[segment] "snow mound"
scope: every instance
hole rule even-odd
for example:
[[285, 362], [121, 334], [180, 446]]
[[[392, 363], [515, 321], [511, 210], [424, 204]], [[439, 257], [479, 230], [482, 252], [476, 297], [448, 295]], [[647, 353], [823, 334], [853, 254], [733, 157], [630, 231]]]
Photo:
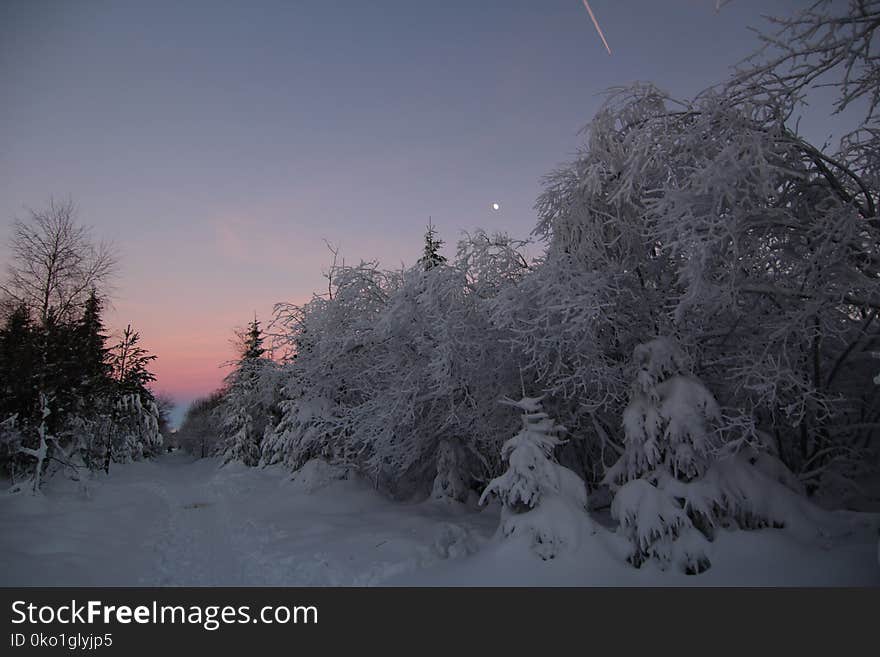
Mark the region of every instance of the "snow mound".
[[527, 543], [535, 554], [545, 561], [554, 559], [561, 554], [576, 552], [580, 546], [583, 534], [592, 527], [588, 517], [582, 509], [561, 495], [547, 495], [540, 504], [526, 513], [514, 513], [504, 512], [499, 535], [515, 541]]
[[293, 475], [291, 480], [297, 490], [306, 493], [312, 493], [326, 487], [335, 482], [352, 479], [352, 467], [329, 463], [322, 459], [316, 458], [308, 461], [298, 470]]
[[433, 549], [440, 557], [445, 559], [449, 558], [453, 559], [470, 555], [475, 553], [479, 550], [482, 541], [473, 531], [460, 525], [448, 522], [441, 522], [435, 533], [433, 545]]

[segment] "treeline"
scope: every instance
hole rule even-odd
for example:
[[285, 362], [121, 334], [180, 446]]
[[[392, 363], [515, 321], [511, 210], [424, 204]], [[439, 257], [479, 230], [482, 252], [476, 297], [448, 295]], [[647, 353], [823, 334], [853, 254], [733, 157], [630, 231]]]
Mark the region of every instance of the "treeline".
[[[845, 44], [870, 43], [880, 22], [878, 3], [850, 2], [846, 10], [822, 1], [793, 19], [777, 21], [790, 48], [744, 68], [729, 83], [688, 100], [676, 100], [648, 84], [614, 92], [585, 130], [585, 142], [574, 161], [550, 175], [538, 201], [535, 234], [546, 247], [540, 259], [529, 262], [520, 241], [479, 231], [460, 241], [455, 257], [447, 261], [432, 227], [417, 266], [390, 272], [371, 262], [329, 269], [329, 291], [302, 305], [279, 304], [271, 327], [277, 359], [266, 358], [256, 320], [237, 366], [211, 407], [200, 407], [218, 435], [218, 452], [249, 465], [281, 463], [294, 470], [315, 457], [355, 468], [393, 496], [427, 494], [464, 501], [488, 489], [506, 504], [506, 528], [530, 535], [539, 554], [552, 556], [572, 535], [558, 515], [540, 515], [542, 501], [564, 498], [568, 509], [583, 507], [586, 499], [556, 466], [575, 472], [595, 499], [608, 499], [635, 566], [650, 560], [695, 572], [708, 568], [705, 546], [719, 527], [793, 526], [800, 499], [830, 505], [855, 504], [863, 478], [877, 474], [880, 401], [875, 354], [880, 337], [880, 170], [875, 61]], [[838, 73], [839, 111], [860, 98], [868, 103], [867, 116], [830, 153], [807, 142], [791, 125], [815, 77]], [[505, 398], [520, 399], [521, 420], [500, 403]]]
[[224, 398], [225, 391], [221, 389], [216, 391], [206, 397], [194, 400], [187, 409], [182, 422], [175, 436], [175, 441], [180, 448], [199, 458], [204, 458], [217, 454], [221, 431], [217, 410]]
[[155, 454], [162, 444], [163, 414], [149, 385], [155, 378], [149, 369], [154, 357], [141, 346], [139, 334], [128, 325], [119, 340], [112, 342], [104, 325], [102, 289], [107, 286], [116, 262], [109, 246], [95, 243], [88, 229], [76, 223], [73, 203], [53, 203], [44, 211], [33, 211], [28, 222], [16, 222], [10, 246], [13, 259], [2, 288], [5, 317], [0, 330], [0, 468], [16, 488], [28, 487], [36, 492], [47, 475], [64, 468], [75, 476], [82, 470], [109, 470], [112, 461], [123, 462]]

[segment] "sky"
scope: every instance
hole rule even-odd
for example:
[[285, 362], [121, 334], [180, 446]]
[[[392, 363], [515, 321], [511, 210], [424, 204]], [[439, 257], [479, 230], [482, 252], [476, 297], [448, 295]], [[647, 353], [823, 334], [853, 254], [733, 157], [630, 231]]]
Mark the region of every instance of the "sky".
[[[789, 15], [805, 3], [791, 0], [733, 0], [716, 12], [714, 0], [592, 0], [590, 4], [613, 51], [607, 54], [581, 0], [305, 1], [93, 1], [2, 0], [0, 8], [0, 239], [5, 245], [12, 221], [58, 197], [75, 201], [81, 222], [117, 246], [121, 262], [108, 323], [116, 331], [131, 323], [155, 355], [156, 388], [179, 402], [177, 419], [189, 401], [218, 387], [227, 371], [220, 366], [234, 357], [231, 334], [256, 316], [266, 323], [277, 301], [301, 303], [325, 288], [331, 243], [347, 262], [376, 259], [389, 268], [417, 260], [429, 216], [451, 252], [462, 231], [482, 227], [526, 238], [536, 222], [533, 207], [544, 175], [572, 157], [580, 142], [577, 134], [599, 107], [604, 89], [647, 80], [676, 96], [686, 97], [726, 78], [732, 66], [759, 45], [749, 26], [763, 26], [762, 14]], [[821, 139], [825, 124], [805, 125]], [[0, 246], [0, 265], [5, 265], [9, 252]]]

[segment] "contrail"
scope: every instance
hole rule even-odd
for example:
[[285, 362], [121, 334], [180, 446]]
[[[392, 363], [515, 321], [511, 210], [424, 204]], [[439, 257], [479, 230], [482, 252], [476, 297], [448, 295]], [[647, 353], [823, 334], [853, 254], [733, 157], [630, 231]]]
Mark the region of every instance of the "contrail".
[[593, 23], [609, 55], [613, 54], [612, 53], [602, 30], [587, 0], [583, 0], [583, 3], [588, 12]]

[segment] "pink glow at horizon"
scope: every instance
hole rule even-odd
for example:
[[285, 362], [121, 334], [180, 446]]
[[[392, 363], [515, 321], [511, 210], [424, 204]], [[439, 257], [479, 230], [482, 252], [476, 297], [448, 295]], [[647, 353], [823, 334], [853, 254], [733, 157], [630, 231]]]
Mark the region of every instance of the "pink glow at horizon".
[[[168, 238], [168, 232], [147, 227], [136, 243], [98, 223], [96, 233], [109, 235], [120, 247], [120, 283], [107, 312], [107, 326], [115, 334], [129, 322], [141, 333], [144, 346], [158, 356], [152, 368], [157, 378], [153, 389], [184, 402], [203, 396], [220, 387], [229, 370], [228, 363], [236, 358], [233, 342], [234, 330], [243, 327], [256, 315], [264, 329], [269, 327], [276, 302], [305, 303], [316, 293], [325, 293], [327, 282], [323, 275], [332, 260], [327, 241], [340, 249], [340, 261], [378, 258], [391, 269], [417, 257], [424, 223], [417, 218], [388, 238], [358, 233], [355, 240], [329, 220], [321, 226], [294, 217], [311, 214], [292, 201], [280, 201], [275, 204], [263, 204], [250, 211], [211, 213], [177, 227], [188, 235], [184, 244]], [[363, 226], [364, 230], [381, 223], [377, 216]], [[92, 218], [83, 210], [83, 219]], [[454, 244], [455, 232], [449, 238]]]
[[[130, 245], [121, 244], [124, 286], [112, 301], [108, 314], [108, 325], [115, 328], [130, 322], [141, 334], [145, 347], [158, 356], [153, 368], [157, 378], [154, 388], [181, 401], [203, 396], [220, 387], [229, 370], [228, 363], [236, 358], [233, 344], [234, 330], [243, 326], [256, 314], [265, 329], [271, 320], [275, 302], [303, 303], [311, 297], [311, 291], [294, 282], [294, 269], [311, 265], [314, 275], [309, 282], [321, 284], [321, 270], [326, 268], [326, 250], [317, 252], [315, 259], [298, 256], [295, 262], [288, 253], [286, 231], [278, 230], [274, 237], [259, 221], [235, 215], [206, 220], [198, 231], [205, 237], [199, 251], [175, 255], [173, 247], [158, 245], [154, 248], [167, 254], [157, 272], [150, 263], [141, 261], [140, 252], [126, 255]], [[146, 281], [131, 270], [147, 273]], [[323, 247], [318, 237], [311, 239]]]

